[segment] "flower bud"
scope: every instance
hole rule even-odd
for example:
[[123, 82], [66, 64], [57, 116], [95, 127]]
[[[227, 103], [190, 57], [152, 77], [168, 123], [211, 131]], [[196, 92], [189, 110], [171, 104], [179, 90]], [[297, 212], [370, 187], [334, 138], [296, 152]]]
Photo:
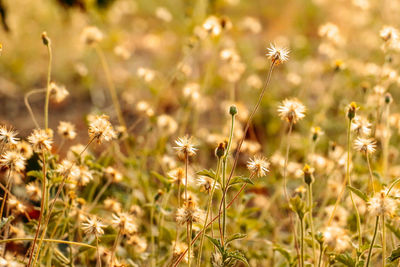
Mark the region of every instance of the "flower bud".
[[50, 44], [50, 39], [48, 37], [46, 32], [43, 32], [41, 36], [42, 40], [44, 45], [47, 46]]
[[351, 120], [355, 117], [357, 109], [358, 109], [357, 104], [355, 102], [351, 102], [351, 104], [349, 106], [347, 114], [347, 117]]
[[230, 115], [235, 116], [238, 112], [237, 107], [233, 105], [231, 107], [230, 105], [229, 113]]
[[304, 177], [304, 182], [308, 185], [312, 184], [314, 181], [311, 168], [310, 167], [308, 164], [306, 164], [303, 169]]
[[219, 143], [219, 144], [215, 151], [215, 154], [217, 158], [221, 158], [225, 153], [225, 143]]

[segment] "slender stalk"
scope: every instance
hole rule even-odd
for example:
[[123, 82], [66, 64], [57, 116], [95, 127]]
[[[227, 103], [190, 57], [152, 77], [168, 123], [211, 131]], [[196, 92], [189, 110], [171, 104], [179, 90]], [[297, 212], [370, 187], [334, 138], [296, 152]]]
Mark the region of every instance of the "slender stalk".
[[45, 121], [45, 129], [49, 128], [48, 127], [48, 111], [49, 107], [50, 89], [51, 74], [52, 62], [52, 56], [51, 43], [49, 40], [46, 45], [48, 51], [49, 57], [48, 67], [47, 80], [46, 94], [45, 103], [44, 115]]
[[315, 242], [315, 234], [313, 220], [313, 210], [312, 191], [312, 184], [311, 182], [308, 186], [308, 195], [309, 217], [309, 221], [311, 230], [312, 240], [313, 255], [314, 261], [314, 266], [317, 261], [316, 247]]
[[[241, 148], [252, 120], [260, 105], [266, 90], [269, 84], [275, 64], [274, 60], [270, 66], [265, 83], [263, 89], [262, 89], [256, 104], [250, 114], [243, 132], [243, 136], [240, 140], [239, 142], [236, 150], [235, 157], [231, 171], [226, 183], [229, 184], [232, 178], [238, 162], [240, 151], [241, 153]], [[227, 186], [224, 190], [222, 198], [224, 202], [225, 201], [226, 193], [228, 189], [228, 187]]]
[[8, 173], [6, 181], [8, 182], [6, 182], [6, 186], [5, 188], [6, 190], [2, 189], [5, 191], [4, 194], [1, 207], [0, 210], [0, 214], [1, 218], [3, 216], [3, 212], [4, 210], [5, 204], [7, 201], [8, 194], [9, 190], [9, 186], [11, 178], [12, 168], [10, 168]]
[[97, 54], [101, 62], [102, 67], [105, 74], [108, 85], [108, 87], [116, 113], [118, 118], [119, 124], [127, 129], [125, 121], [123, 117], [121, 109], [116, 90], [115, 86], [112, 79], [110, 70], [107, 62], [103, 52], [99, 45], [95, 43], [94, 47]]
[[371, 257], [373, 247], [376, 237], [379, 221], [379, 216], [377, 216], [376, 219], [374, 231], [373, 238], [371, 242], [369, 250], [367, 259], [366, 263], [366, 267], [369, 267], [369, 265]]
[[[91, 248], [94, 249], [96, 249], [96, 247], [88, 244], [77, 242], [64, 240], [52, 239], [45, 239], [43, 240], [44, 242], [55, 243], [64, 244], [73, 245]], [[5, 243], [13, 242], [26, 241], [33, 241], [34, 239], [35, 238], [31, 238], [25, 237], [27, 238], [15, 238], [0, 240], [0, 244]]]
[[323, 243], [320, 243], [320, 253], [318, 263], [318, 267], [320, 267], [322, 262], [323, 248]]
[[382, 219], [382, 230], [381, 228], [382, 234], [382, 267], [385, 267], [386, 265], [386, 236], [385, 221], [385, 217], [384, 213], [381, 215]]
[[301, 226], [300, 233], [300, 249], [301, 261], [301, 265], [299, 266], [304, 267], [304, 227], [303, 222], [304, 218], [300, 218], [300, 228]]
[[[217, 182], [219, 176], [220, 168], [220, 164], [221, 160], [222, 159], [218, 158], [217, 165], [216, 174], [214, 182], [210, 193], [208, 201], [206, 214], [203, 229], [205, 229], [206, 228], [209, 215], [211, 210], [212, 202], [213, 197]], [[200, 267], [201, 263], [202, 251], [204, 240], [205, 232], [207, 231], [203, 231], [201, 236], [199, 250], [197, 263], [197, 267]]]
[[[350, 149], [351, 149], [350, 145], [351, 139], [351, 119], [348, 120], [347, 131], [347, 157], [346, 174], [342, 187], [342, 189], [337, 199], [333, 210], [328, 222], [328, 226], [330, 225], [335, 214], [338, 205], [340, 201], [346, 186], [347, 181], [351, 187], [350, 167], [351, 154]], [[356, 205], [354, 201], [352, 192], [350, 190], [350, 196], [352, 203], [354, 209], [356, 213], [357, 228], [358, 236], [358, 249], [361, 249], [362, 245], [361, 225], [360, 216]], [[358, 263], [358, 256], [356, 259]]]
[[385, 179], [387, 176], [388, 163], [389, 149], [389, 144], [391, 135], [390, 130], [389, 124], [390, 108], [390, 104], [386, 104], [385, 115], [385, 127], [386, 133], [384, 136], [383, 146], [382, 151], [383, 155], [382, 166], [382, 174]]
[[[71, 165], [64, 174], [63, 178], [54, 198], [54, 199], [49, 208], [47, 214], [44, 225], [43, 224], [43, 229], [40, 240], [38, 244], [38, 249], [33, 266], [35, 266], [36, 261], [40, 252], [41, 245], [43, 241], [46, 234], [48, 224], [50, 220], [52, 211], [63, 188], [71, 170], [75, 163], [72, 163]], [[81, 152], [80, 151], [79, 157], [86, 151], [89, 146], [95, 139], [95, 137], [90, 139], [88, 143]]]
[[96, 243], [96, 247], [97, 259], [96, 267], [100, 267], [102, 266], [100, 253], [99, 250], [99, 239], [97, 234], [95, 234]]
[[36, 90], [32, 90], [25, 94], [24, 98], [24, 102], [26, 107], [27, 108], [29, 113], [31, 117], [33, 122], [34, 122], [36, 128], [40, 128], [40, 127], [36, 119], [32, 109], [29, 102], [29, 97], [34, 94], [36, 94], [43, 93], [47, 91], [47, 89], [34, 89]]
[[118, 232], [111, 251], [110, 261], [110, 265], [108, 266], [112, 267], [113, 265], [115, 253], [117, 246], [118, 246], [120, 237], [122, 233], [122, 228], [120, 228]]
[[189, 222], [187, 225], [187, 229], [189, 234], [188, 235], [187, 240], [188, 238], [188, 267], [192, 266], [191, 265], [191, 248], [192, 244], [191, 243], [192, 227], [192, 222]]
[[400, 177], [398, 178], [394, 181], [393, 181], [388, 190], [386, 194], [387, 195], [389, 195], [390, 192], [397, 183], [400, 182]]
[[369, 185], [370, 183], [369, 189], [372, 189], [372, 194], [375, 194], [375, 191], [373, 179], [373, 175], [371, 166], [369, 157], [369, 153], [367, 152], [366, 151], [366, 156], [367, 162], [369, 173]]
[[[40, 230], [40, 228], [42, 220], [44, 213], [45, 194], [46, 190], [46, 163], [45, 152], [43, 149], [42, 154], [43, 170], [42, 189], [41, 205], [40, 212], [38, 220], [38, 224], [34, 239], [33, 244], [31, 248], [31, 251], [28, 263], [28, 266], [31, 266], [31, 264], [35, 250], [35, 247]], [[38, 255], [39, 253], [39, 248], [37, 253]]]
[[151, 207], [150, 216], [150, 227], [151, 245], [151, 266], [155, 266], [155, 242], [154, 237], [153, 228], [154, 210], [155, 202], [154, 199]]
[[291, 121], [289, 125], [289, 130], [287, 136], [287, 141], [285, 159], [284, 163], [283, 176], [283, 180], [284, 186], [283, 184], [284, 194], [286, 199], [289, 204], [289, 196], [287, 192], [287, 167], [289, 158], [290, 144], [290, 137], [292, 132], [293, 126], [293, 122]]
[[235, 114], [231, 114], [231, 125], [229, 138], [228, 143], [223, 156], [222, 159], [222, 185], [221, 185], [223, 193], [223, 196], [221, 200], [219, 208], [220, 213], [222, 208], [222, 228], [221, 225], [221, 218], [219, 218], [219, 226], [221, 241], [222, 246], [224, 246], [224, 239], [226, 227], [226, 199], [225, 195], [227, 192], [227, 188], [229, 184], [226, 180], [227, 158], [229, 154], [231, 145], [232, 144], [233, 136], [235, 121]]
[[[197, 234], [193, 239], [191, 242], [192, 246], [195, 242], [208, 227], [213, 224], [214, 220], [215, 221], [221, 216], [222, 212], [223, 211], [221, 211], [206, 225], [206, 227], [201, 230]], [[228, 204], [226, 208], [229, 209], [232, 205], [234, 202], [245, 188], [247, 185], [247, 183], [246, 183], [242, 185], [241, 189], [237, 192], [233, 198]], [[174, 265], [172, 266], [174, 267], [178, 266], [188, 251], [188, 249], [186, 249], [178, 258]], [[250, 180], [252, 177], [253, 176], [250, 176]]]
[[185, 201], [187, 205], [188, 203], [187, 204], [188, 198], [188, 194], [187, 190], [188, 186], [188, 159], [189, 161], [188, 157], [188, 153], [185, 153]]

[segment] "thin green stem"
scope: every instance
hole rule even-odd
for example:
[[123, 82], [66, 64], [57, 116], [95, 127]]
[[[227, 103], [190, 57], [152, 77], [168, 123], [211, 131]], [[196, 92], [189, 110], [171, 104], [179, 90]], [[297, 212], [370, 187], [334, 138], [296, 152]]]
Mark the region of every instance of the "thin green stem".
[[[35, 250], [35, 247], [40, 230], [40, 228], [42, 220], [44, 213], [44, 208], [46, 189], [46, 159], [44, 149], [42, 152], [42, 162], [43, 166], [42, 168], [43, 172], [42, 183], [42, 190], [41, 205], [40, 212], [38, 220], [38, 224], [33, 243], [31, 249], [31, 251], [28, 263], [28, 267], [31, 266], [31, 264]], [[36, 260], [38, 256], [39, 252], [39, 247], [36, 255], [35, 260], [33, 263], [33, 266], [35, 266]]]
[[24, 102], [26, 107], [27, 108], [29, 113], [31, 117], [33, 122], [34, 122], [36, 128], [40, 128], [40, 127], [36, 119], [30, 104], [29, 101], [29, 97], [34, 94], [36, 94], [43, 93], [47, 91], [47, 89], [34, 89], [36, 90], [32, 90], [25, 94], [24, 98]]
[[288, 204], [289, 202], [289, 196], [287, 192], [287, 167], [289, 158], [290, 144], [290, 138], [292, 131], [293, 126], [293, 122], [291, 121], [289, 125], [289, 130], [287, 136], [287, 140], [285, 157], [283, 173], [283, 180], [284, 186], [283, 184], [284, 194]]
[[125, 121], [123, 117], [121, 109], [116, 90], [115, 86], [112, 79], [110, 70], [107, 62], [103, 52], [99, 45], [95, 43], [94, 47], [97, 54], [101, 62], [102, 67], [105, 74], [108, 85], [108, 88], [113, 102], [114, 108], [116, 112], [118, 118], [119, 124], [127, 129]]
[[51, 42], [49, 41], [46, 46], [48, 51], [49, 57], [48, 67], [47, 80], [46, 94], [45, 105], [44, 115], [45, 121], [45, 129], [48, 129], [48, 115], [49, 103], [50, 93], [51, 87], [50, 89], [51, 75], [52, 61], [52, 57]]
[[367, 259], [366, 263], [366, 267], [369, 267], [369, 265], [371, 257], [372, 251], [376, 237], [377, 233], [377, 231], [379, 223], [379, 216], [377, 216], [376, 219], [374, 230], [373, 238], [372, 239], [369, 250]]
[[299, 266], [304, 267], [304, 225], [303, 220], [305, 219], [301, 218], [300, 219], [300, 228], [301, 226], [300, 233], [300, 249], [301, 261], [301, 265]]
[[[222, 159], [218, 158], [217, 165], [216, 174], [214, 182], [210, 193], [208, 201], [206, 214], [203, 229], [205, 229], [206, 228], [209, 215], [211, 210], [212, 202], [213, 197], [216, 186], [218, 180], [220, 169], [220, 164], [221, 160]], [[197, 262], [197, 267], [200, 267], [202, 254], [202, 250], [203, 246], [205, 233], [207, 231], [203, 231], [201, 236], [199, 250]]]
[[113, 265], [115, 254], [116, 249], [119, 243], [119, 240], [122, 233], [122, 228], [120, 228], [118, 232], [115, 240], [111, 251], [110, 262], [109, 267], [113, 266]]
[[386, 236], [385, 215], [383, 214], [381, 215], [382, 219], [382, 230], [381, 228], [382, 234], [382, 267], [385, 267], [386, 265]]
[[400, 182], [400, 177], [398, 178], [394, 181], [393, 181], [388, 190], [386, 194], [387, 195], [389, 195], [390, 192], [397, 183]]
[[320, 243], [320, 253], [318, 263], [318, 267], [320, 267], [322, 262], [323, 248], [323, 243]]
[[96, 243], [96, 247], [97, 259], [96, 267], [100, 267], [102, 266], [100, 253], [99, 248], [99, 239], [97, 234], [95, 234]]
[[369, 173], [369, 185], [370, 183], [369, 189], [371, 190], [372, 188], [372, 194], [375, 194], [375, 189], [374, 185], [373, 176], [372, 170], [369, 157], [369, 153], [367, 151], [366, 156], [367, 162]]
[[[94, 249], [96, 249], [96, 247], [88, 244], [77, 242], [64, 240], [52, 239], [43, 239], [43, 242], [57, 243], [64, 244], [73, 245], [91, 248]], [[3, 243], [13, 242], [26, 241], [31, 241], [35, 239], [33, 238], [12, 238], [10, 239], [0, 240], [0, 244]]]
[[315, 238], [315, 234], [313, 220], [313, 209], [312, 190], [312, 186], [311, 182], [308, 186], [308, 195], [309, 217], [309, 221], [311, 230], [312, 242], [313, 254], [314, 262], [314, 266], [317, 261], [316, 256], [317, 258], [316, 249]]
[[188, 235], [187, 235], [188, 251], [188, 267], [190, 267], [191, 263], [191, 238], [192, 224], [193, 223], [189, 222], [187, 224], [187, 231]]
[[154, 210], [155, 202], [154, 200], [151, 207], [150, 216], [150, 222], [149, 227], [150, 227], [151, 245], [151, 266], [155, 266], [155, 242], [154, 237], [153, 228]]

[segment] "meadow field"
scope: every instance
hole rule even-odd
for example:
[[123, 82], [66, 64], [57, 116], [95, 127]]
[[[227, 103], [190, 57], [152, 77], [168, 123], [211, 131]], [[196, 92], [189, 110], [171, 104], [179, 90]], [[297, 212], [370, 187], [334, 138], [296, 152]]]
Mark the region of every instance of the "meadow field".
[[0, 267], [86, 267], [124, 266], [145, 267], [241, 267], [309, 267], [381, 267], [400, 266], [400, 73], [400, 0], [65, 0], [0, 0]]

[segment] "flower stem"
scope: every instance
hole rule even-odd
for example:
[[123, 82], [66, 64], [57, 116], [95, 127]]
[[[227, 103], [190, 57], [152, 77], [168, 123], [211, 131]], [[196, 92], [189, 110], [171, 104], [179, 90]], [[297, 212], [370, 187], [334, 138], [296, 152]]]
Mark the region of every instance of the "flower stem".
[[26, 107], [28, 110], [33, 122], [34, 122], [36, 128], [40, 128], [40, 127], [36, 119], [32, 109], [29, 102], [29, 97], [34, 94], [36, 94], [43, 93], [47, 91], [47, 89], [34, 89], [36, 90], [32, 90], [25, 94], [24, 98], [24, 102]]
[[49, 107], [50, 89], [51, 75], [52, 61], [52, 57], [51, 42], [48, 42], [46, 45], [48, 51], [49, 57], [48, 67], [47, 80], [46, 94], [45, 105], [44, 115], [45, 121], [45, 129], [48, 129], [48, 111]]
[[283, 176], [283, 180], [284, 186], [283, 184], [284, 194], [286, 199], [289, 204], [289, 196], [287, 192], [287, 167], [289, 158], [290, 144], [290, 138], [292, 131], [293, 126], [293, 122], [290, 122], [289, 126], [289, 130], [287, 136], [287, 141], [285, 159], [284, 163]]
[[100, 60], [103, 70], [105, 74], [108, 85], [108, 88], [113, 102], [114, 108], [116, 112], [118, 118], [119, 124], [127, 129], [125, 121], [123, 117], [115, 86], [112, 80], [111, 73], [107, 62], [103, 52], [99, 45], [97, 43], [94, 47], [97, 54]]
[[[42, 186], [42, 190], [41, 205], [40, 212], [38, 220], [38, 224], [33, 243], [31, 247], [31, 250], [29, 259], [28, 263], [28, 267], [32, 265], [31, 264], [35, 250], [35, 247], [40, 230], [40, 228], [42, 220], [44, 213], [45, 193], [46, 191], [46, 162], [45, 153], [43, 149], [42, 153], [42, 157], [43, 167], [42, 166], [43, 171]], [[39, 247], [33, 264], [34, 266], [39, 253]]]
[[108, 266], [112, 267], [113, 265], [115, 253], [117, 247], [119, 242], [120, 237], [122, 233], [122, 228], [120, 228], [118, 232], [111, 251], [110, 261], [110, 265]]
[[96, 244], [97, 260], [96, 267], [101, 267], [102, 263], [101, 264], [101, 259], [99, 249], [99, 239], [97, 234], [95, 234]]
[[370, 154], [366, 153], [367, 165], [368, 165], [369, 175], [369, 179], [370, 177], [369, 182], [370, 186], [369, 187], [370, 191], [372, 188], [372, 194], [375, 194], [375, 191], [373, 179], [373, 175], [370, 163], [369, 155]]
[[[44, 242], [55, 243], [73, 245], [80, 246], [94, 249], [97, 247], [88, 244], [77, 242], [64, 240], [52, 239], [43, 239]], [[10, 238], [12, 239], [8, 239], [0, 240], [0, 244], [3, 243], [13, 242], [24, 241], [31, 241], [35, 239], [33, 238]]]
[[323, 243], [320, 243], [320, 253], [318, 263], [318, 267], [320, 267], [322, 263], [322, 259], [323, 253], [324, 252], [323, 249]]
[[314, 266], [317, 261], [316, 257], [317, 257], [316, 253], [315, 238], [315, 234], [313, 220], [313, 210], [312, 191], [312, 186], [311, 182], [308, 186], [308, 195], [309, 217], [309, 221], [311, 230], [312, 242], [313, 254], [314, 262]]
[[301, 218], [300, 219], [300, 249], [301, 261], [301, 265], [299, 266], [304, 267], [304, 225], [303, 220], [305, 219]]
[[187, 234], [188, 250], [188, 267], [190, 267], [191, 263], [191, 240], [192, 226], [192, 222], [188, 222], [187, 224], [187, 228], [188, 236]]
[[385, 220], [385, 216], [386, 215], [382, 214], [382, 232], [382, 267], [385, 267], [386, 265], [386, 237]]
[[373, 247], [376, 237], [379, 221], [379, 216], [377, 216], [376, 219], [374, 231], [373, 237], [371, 242], [369, 250], [367, 259], [366, 263], [366, 267], [369, 267], [369, 265], [371, 257]]
[[[209, 197], [208, 201], [206, 214], [203, 229], [205, 229], [206, 228], [209, 215], [211, 210], [212, 202], [213, 197], [215, 189], [219, 175], [220, 169], [220, 164], [221, 160], [222, 159], [218, 158], [216, 173], [215, 179]], [[207, 231], [203, 231], [201, 236], [199, 250], [197, 263], [197, 267], [200, 267], [201, 263], [202, 251], [204, 240], [205, 232]]]

